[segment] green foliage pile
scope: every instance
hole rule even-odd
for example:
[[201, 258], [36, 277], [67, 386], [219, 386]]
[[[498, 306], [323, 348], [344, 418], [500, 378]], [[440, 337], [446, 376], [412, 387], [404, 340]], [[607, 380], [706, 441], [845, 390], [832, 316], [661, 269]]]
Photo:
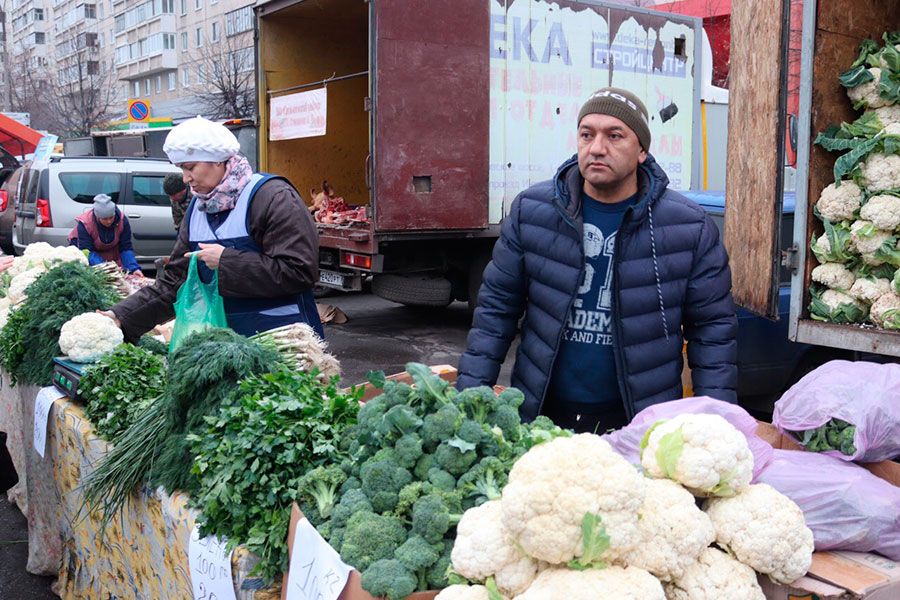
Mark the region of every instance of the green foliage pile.
[[60, 355], [58, 340], [61, 327], [65, 322], [78, 315], [100, 309], [107, 309], [119, 300], [117, 293], [104, 274], [83, 264], [70, 262], [56, 266], [33, 282], [26, 290], [27, 299], [10, 313], [9, 321], [0, 334], [0, 360], [15, 384], [19, 381], [37, 385], [48, 385], [51, 381], [53, 365], [52, 359]]
[[331, 493], [346, 478], [339, 467], [323, 467], [329, 463], [337, 463], [349, 453], [337, 445], [345, 428], [356, 422], [359, 393], [344, 393], [337, 388], [337, 378], [324, 384], [314, 372], [301, 372], [280, 365], [274, 372], [246, 377], [221, 406], [216, 415], [206, 417], [202, 433], [189, 435], [194, 461], [194, 472], [200, 482], [191, 503], [201, 511], [198, 520], [202, 535], [210, 533], [227, 537], [232, 547], [242, 542], [261, 559], [255, 570], [269, 580], [288, 570], [287, 540], [291, 503], [303, 500], [302, 490], [311, 495]]
[[149, 405], [162, 394], [165, 386], [166, 367], [164, 358], [145, 349], [128, 344], [122, 344], [111, 353], [102, 357], [100, 361], [89, 367], [80, 382], [79, 394], [85, 405], [85, 413], [99, 435], [104, 439], [111, 442], [124, 432]]

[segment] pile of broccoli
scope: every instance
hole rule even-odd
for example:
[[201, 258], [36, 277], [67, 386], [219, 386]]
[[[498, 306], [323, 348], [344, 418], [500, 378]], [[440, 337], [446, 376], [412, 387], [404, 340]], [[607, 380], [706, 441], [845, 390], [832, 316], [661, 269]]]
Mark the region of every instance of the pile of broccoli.
[[423, 365], [410, 362], [406, 367], [416, 385], [384, 380], [380, 373], [369, 378], [382, 389], [382, 394], [367, 402], [359, 411], [357, 425], [346, 430], [338, 445], [349, 450], [349, 457], [339, 465], [320, 467], [308, 473], [301, 486], [301, 509], [346, 562], [362, 573], [362, 585], [371, 595], [398, 600], [418, 590], [447, 587], [456, 525], [465, 510], [499, 497], [513, 463], [530, 448], [539, 443], [567, 433], [542, 416], [530, 424], [522, 424], [518, 410], [524, 399], [520, 391], [510, 388], [496, 395], [491, 387], [474, 388], [459, 392]]

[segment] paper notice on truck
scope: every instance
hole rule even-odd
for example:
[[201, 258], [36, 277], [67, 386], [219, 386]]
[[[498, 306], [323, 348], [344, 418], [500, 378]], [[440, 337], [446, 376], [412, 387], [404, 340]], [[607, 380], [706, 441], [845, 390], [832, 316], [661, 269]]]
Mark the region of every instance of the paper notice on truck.
[[327, 100], [327, 90], [324, 88], [271, 98], [269, 141], [273, 141], [322, 136], [326, 134]]

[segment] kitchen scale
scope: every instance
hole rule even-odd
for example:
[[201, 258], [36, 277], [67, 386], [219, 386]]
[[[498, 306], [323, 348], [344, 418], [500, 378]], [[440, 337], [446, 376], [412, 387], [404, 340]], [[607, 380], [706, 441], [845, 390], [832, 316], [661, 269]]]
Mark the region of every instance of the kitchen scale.
[[76, 399], [78, 395], [78, 388], [80, 380], [84, 374], [84, 370], [85, 364], [75, 362], [65, 357], [53, 358], [53, 367], [52, 382], [54, 386], [69, 398]]

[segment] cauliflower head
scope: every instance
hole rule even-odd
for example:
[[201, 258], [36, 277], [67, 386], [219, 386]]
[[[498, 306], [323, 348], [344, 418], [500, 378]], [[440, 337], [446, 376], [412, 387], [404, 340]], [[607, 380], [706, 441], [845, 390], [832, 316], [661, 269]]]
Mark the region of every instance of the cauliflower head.
[[861, 255], [874, 255], [881, 247], [884, 243], [892, 237], [892, 232], [879, 229], [870, 221], [860, 219], [854, 222], [851, 226], [851, 234], [852, 244]]
[[10, 274], [14, 276], [30, 269], [39, 267], [46, 270], [52, 265], [67, 262], [79, 262], [86, 265], [88, 261], [83, 251], [73, 246], [66, 246], [54, 247], [45, 242], [38, 242], [27, 246], [22, 256], [16, 257], [9, 270]]
[[890, 292], [881, 296], [873, 304], [870, 311], [871, 320], [875, 325], [884, 329], [896, 330], [900, 328], [900, 294], [894, 292]]
[[701, 553], [712, 544], [715, 538], [715, 531], [709, 517], [696, 506], [694, 497], [680, 485], [668, 479], [648, 479], [645, 500], [640, 512], [639, 530], [641, 535], [640, 543], [628, 554], [625, 561], [628, 565], [644, 569], [663, 581], [671, 581], [682, 576], [687, 568], [696, 562]]
[[436, 596], [435, 600], [489, 600], [489, 593], [486, 587], [481, 585], [475, 585], [471, 586], [465, 585], [452, 585], [445, 588]]
[[11, 304], [16, 305], [26, 300], [26, 288], [30, 285], [41, 275], [45, 273], [46, 269], [41, 266], [37, 266], [16, 275], [12, 278], [7, 295]]
[[852, 220], [860, 208], [863, 198], [863, 192], [857, 184], [851, 181], [841, 181], [839, 188], [835, 182], [823, 189], [816, 204], [816, 209], [823, 218], [835, 223], [845, 220]]
[[61, 351], [73, 361], [85, 363], [90, 362], [95, 362], [124, 342], [124, 337], [120, 328], [116, 326], [112, 319], [96, 313], [85, 313], [72, 318], [63, 325], [60, 331], [59, 344]]
[[882, 296], [891, 292], [891, 281], [883, 278], [858, 278], [850, 289], [849, 294], [858, 300], [868, 304], [872, 304]]
[[592, 434], [580, 434], [570, 437], [556, 439], [533, 447], [514, 464], [501, 497], [503, 525], [513, 541], [525, 552], [534, 558], [553, 564], [560, 564], [582, 555], [582, 523], [587, 512], [599, 516], [609, 538], [609, 547], [599, 558], [609, 561], [620, 559], [638, 540], [638, 512], [644, 500], [645, 478], [604, 440]]
[[900, 124], [900, 104], [894, 104], [877, 108], [874, 111], [883, 128], [893, 125]]
[[811, 276], [813, 281], [820, 283], [831, 289], [844, 290], [850, 290], [856, 281], [856, 277], [854, 273], [841, 264], [837, 263], [826, 263], [816, 266], [813, 270]]
[[844, 324], [862, 322], [868, 314], [868, 306], [846, 293], [831, 289], [827, 289], [816, 298], [815, 294], [810, 304], [810, 313], [813, 319]]
[[871, 153], [860, 165], [860, 181], [867, 190], [871, 192], [883, 191], [900, 188], [900, 154]]
[[890, 101], [882, 97], [879, 92], [879, 84], [881, 76], [881, 68], [877, 67], [867, 69], [874, 79], [852, 88], [847, 88], [847, 94], [855, 107], [879, 108], [888, 105]]
[[796, 503], [767, 484], [755, 484], [731, 498], [716, 498], [708, 500], [704, 509], [710, 517], [716, 530], [716, 540], [719, 545], [727, 549], [736, 559], [761, 573], [768, 574], [773, 581], [789, 584], [804, 575], [810, 567], [814, 545], [812, 532], [806, 525], [803, 513]]
[[519, 551], [509, 538], [502, 525], [502, 506], [499, 500], [487, 502], [464, 513], [457, 527], [456, 537], [451, 554], [451, 563], [454, 571], [471, 581], [482, 581], [493, 575], [498, 588], [502, 595], [512, 597], [524, 592], [530, 585], [536, 576], [538, 568], [535, 560]]
[[750, 567], [739, 562], [717, 548], [706, 548], [697, 561], [687, 568], [684, 574], [674, 582], [666, 584], [665, 590], [668, 600], [719, 600], [723, 599], [734, 600], [765, 600], [765, 596], [758, 583], [756, 573]]
[[752, 479], [753, 459], [746, 437], [722, 416], [710, 414], [682, 414], [668, 420], [657, 421], [647, 432], [642, 442], [641, 462], [648, 475], [654, 478], [669, 478], [683, 485], [695, 496], [729, 496], [747, 487]]
[[580, 571], [558, 568], [552, 568], [542, 571], [528, 590], [514, 600], [595, 600], [603, 598], [619, 600], [665, 600], [662, 584], [648, 572], [634, 567], [622, 567], [614, 566], [603, 569], [591, 569]]
[[860, 211], [860, 219], [872, 222], [875, 227], [882, 230], [893, 231], [900, 227], [900, 197], [887, 194], [880, 194], [869, 198], [865, 205], [863, 205]]

